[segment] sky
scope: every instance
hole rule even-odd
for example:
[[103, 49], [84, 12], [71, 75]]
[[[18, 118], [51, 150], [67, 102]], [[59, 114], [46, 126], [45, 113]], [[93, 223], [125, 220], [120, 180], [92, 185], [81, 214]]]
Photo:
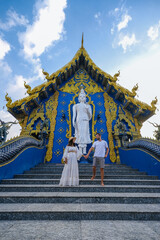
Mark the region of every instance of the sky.
[[[6, 91], [13, 101], [27, 96], [24, 86], [24, 80], [33, 88], [44, 82], [44, 77], [42, 73], [42, 68], [50, 74], [51, 74], [66, 64], [72, 59], [81, 45], [81, 41], [82, 31], [84, 34], [84, 46], [90, 56], [97, 66], [106, 72], [113, 75], [120, 70], [119, 84], [131, 90], [137, 82], [139, 86], [137, 99], [149, 104], [157, 96], [159, 101], [157, 106], [160, 110], [160, 13], [160, 0], [66, 0], [0, 0], [0, 119], [5, 121], [16, 120], [7, 111], [5, 97]], [[144, 123], [141, 131], [142, 137], [149, 137], [153, 138], [153, 132], [155, 129], [148, 121], [160, 124], [160, 112], [157, 110], [155, 115]], [[19, 135], [20, 129], [19, 125], [14, 125], [10, 130], [8, 138]]]

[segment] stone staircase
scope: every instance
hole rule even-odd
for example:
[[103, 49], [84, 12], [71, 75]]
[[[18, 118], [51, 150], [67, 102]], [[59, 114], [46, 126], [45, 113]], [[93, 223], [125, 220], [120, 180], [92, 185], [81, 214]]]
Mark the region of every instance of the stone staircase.
[[60, 187], [58, 186], [63, 167], [62, 164], [50, 164], [40, 164], [29, 171], [24, 172], [24, 174], [17, 175], [12, 179], [6, 179], [1, 181], [0, 188], [0, 220], [149, 220], [160, 221], [160, 180], [155, 176], [148, 176], [145, 172], [141, 172], [125, 165], [105, 165], [105, 187], [100, 186], [100, 171], [98, 168], [96, 178], [93, 182], [90, 179], [92, 175], [92, 166], [89, 164], [79, 164], [80, 183], [80, 187]]

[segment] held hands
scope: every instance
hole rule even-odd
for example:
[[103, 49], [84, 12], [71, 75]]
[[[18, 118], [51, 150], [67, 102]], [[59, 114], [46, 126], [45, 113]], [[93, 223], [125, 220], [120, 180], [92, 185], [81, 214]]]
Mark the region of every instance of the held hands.
[[105, 158], [107, 158], [108, 154], [109, 153], [105, 154]]
[[88, 153], [87, 155], [83, 155], [83, 156], [86, 160], [88, 157]]

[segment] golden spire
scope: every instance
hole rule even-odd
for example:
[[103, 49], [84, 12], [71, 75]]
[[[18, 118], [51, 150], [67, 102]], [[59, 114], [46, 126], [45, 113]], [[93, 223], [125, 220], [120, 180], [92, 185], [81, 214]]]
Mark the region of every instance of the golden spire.
[[81, 44], [81, 48], [83, 48], [83, 42], [84, 42], [83, 38], [83, 34], [82, 32], [82, 37]]

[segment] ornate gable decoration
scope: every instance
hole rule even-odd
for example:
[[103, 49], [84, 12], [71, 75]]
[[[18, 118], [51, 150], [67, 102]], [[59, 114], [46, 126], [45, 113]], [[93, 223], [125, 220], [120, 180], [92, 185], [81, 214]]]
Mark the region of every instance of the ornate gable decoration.
[[[156, 108], [157, 98], [151, 102], [151, 106], [147, 104], [142, 102], [135, 98], [138, 85], [134, 86], [131, 91], [117, 84], [117, 81], [120, 74], [120, 71], [113, 76], [107, 73], [102, 70], [94, 63], [85, 49], [83, 45], [83, 35], [82, 40], [81, 46], [71, 61], [63, 67], [54, 73], [50, 75], [42, 69], [42, 71], [47, 81], [33, 89], [28, 85], [24, 81], [24, 86], [27, 90], [28, 96], [20, 100], [18, 100], [12, 103], [11, 98], [6, 93], [6, 97], [8, 111], [15, 117], [19, 120], [25, 118], [32, 110], [40, 105], [42, 101], [55, 93], [59, 88], [63, 86], [65, 82], [68, 84], [67, 81], [69, 79], [82, 67], [100, 87], [109, 95], [116, 100], [120, 102], [126, 110], [130, 112], [138, 121], [143, 122], [155, 114]], [[83, 80], [85, 83], [85, 78]]]

